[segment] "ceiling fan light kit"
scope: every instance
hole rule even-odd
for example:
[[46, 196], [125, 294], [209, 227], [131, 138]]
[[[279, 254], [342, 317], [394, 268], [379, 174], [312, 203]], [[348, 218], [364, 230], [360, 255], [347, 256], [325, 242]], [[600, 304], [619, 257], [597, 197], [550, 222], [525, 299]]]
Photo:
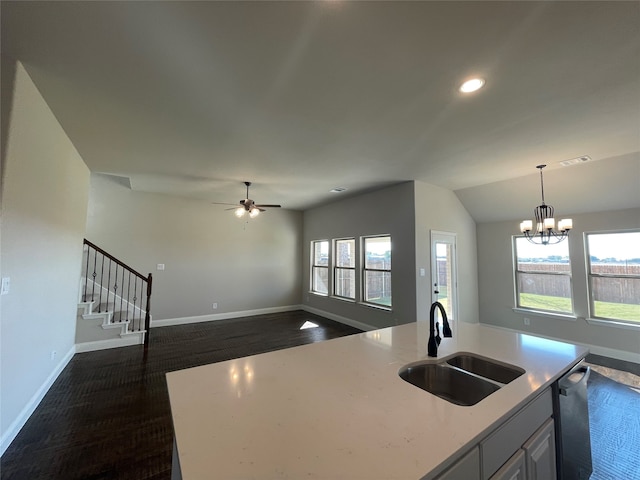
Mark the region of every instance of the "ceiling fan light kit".
[[542, 171], [546, 164], [536, 165], [540, 172], [542, 203], [534, 209], [535, 221], [536, 228], [533, 232], [533, 222], [530, 220], [525, 220], [520, 223], [520, 230], [531, 243], [543, 245], [559, 243], [565, 239], [568, 235], [573, 226], [572, 219], [561, 219], [558, 223], [558, 231], [555, 230], [554, 207], [545, 204], [544, 193], [543, 176]]
[[[253, 200], [249, 198], [249, 187], [251, 186], [251, 182], [245, 181], [246, 189], [246, 198], [239, 201], [240, 206], [227, 210], [234, 210], [234, 215], [239, 218], [243, 218], [247, 213], [251, 219], [256, 217], [267, 208], [280, 208], [282, 205], [268, 204], [256, 204]], [[214, 202], [214, 204], [233, 205], [231, 204]]]

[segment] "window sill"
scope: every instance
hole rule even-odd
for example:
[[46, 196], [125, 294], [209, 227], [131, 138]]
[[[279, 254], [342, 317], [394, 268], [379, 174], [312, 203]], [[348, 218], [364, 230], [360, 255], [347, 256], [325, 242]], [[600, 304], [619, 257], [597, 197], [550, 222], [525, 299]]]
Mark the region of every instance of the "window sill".
[[610, 320], [590, 318], [585, 318], [586, 322], [591, 325], [597, 325], [630, 330], [634, 330], [636, 331], [640, 330], [640, 323], [636, 324], [618, 320]]
[[550, 312], [515, 307], [511, 309], [517, 313], [528, 315], [543, 317], [548, 318], [556, 318], [561, 320], [572, 321], [576, 321], [577, 319], [576, 315]]
[[313, 291], [309, 291], [308, 293], [314, 295], [324, 297], [328, 297], [328, 294], [324, 293], [317, 292]]
[[390, 312], [392, 311], [392, 307], [385, 306], [381, 305], [364, 302], [357, 302], [361, 305], [372, 308], [376, 309]]
[[356, 303], [356, 300], [352, 298], [337, 296], [338, 295], [333, 295], [332, 298], [349, 303]]

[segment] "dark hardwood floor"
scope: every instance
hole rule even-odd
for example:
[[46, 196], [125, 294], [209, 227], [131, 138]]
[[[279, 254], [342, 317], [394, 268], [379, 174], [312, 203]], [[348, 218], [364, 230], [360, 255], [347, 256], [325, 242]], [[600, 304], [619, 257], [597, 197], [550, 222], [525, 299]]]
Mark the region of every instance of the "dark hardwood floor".
[[[165, 376], [167, 372], [335, 338], [360, 332], [354, 328], [301, 311], [152, 329], [149, 347], [145, 356], [142, 345], [94, 352], [76, 354], [63, 371], [1, 459], [0, 476], [1, 480], [74, 479], [121, 479], [170, 480], [173, 432]], [[318, 328], [299, 330], [306, 320], [319, 324]]]
[[[165, 376], [167, 372], [315, 342], [357, 333], [357, 329], [301, 311], [221, 321], [153, 329], [146, 355], [142, 346], [126, 347], [75, 355], [2, 457], [0, 463], [0, 480], [84, 479], [170, 480], [173, 432]], [[637, 377], [625, 371], [607, 368], [597, 386], [595, 380], [590, 386], [590, 410], [594, 467], [593, 480], [640, 479], [640, 426], [635, 414], [640, 406], [640, 392], [624, 385], [636, 386]], [[306, 320], [319, 324], [318, 328], [299, 330]], [[595, 356], [589, 356], [592, 363], [616, 367]]]

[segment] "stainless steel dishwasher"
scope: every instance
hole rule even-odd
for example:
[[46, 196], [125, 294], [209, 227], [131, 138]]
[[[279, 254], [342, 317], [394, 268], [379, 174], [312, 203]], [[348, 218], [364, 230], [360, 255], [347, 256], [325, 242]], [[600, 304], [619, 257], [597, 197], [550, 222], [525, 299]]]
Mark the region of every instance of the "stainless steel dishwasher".
[[588, 480], [592, 472], [592, 462], [587, 392], [587, 383], [590, 373], [590, 369], [583, 361], [577, 364], [554, 384], [554, 404], [555, 430], [557, 457], [557, 472], [559, 480]]

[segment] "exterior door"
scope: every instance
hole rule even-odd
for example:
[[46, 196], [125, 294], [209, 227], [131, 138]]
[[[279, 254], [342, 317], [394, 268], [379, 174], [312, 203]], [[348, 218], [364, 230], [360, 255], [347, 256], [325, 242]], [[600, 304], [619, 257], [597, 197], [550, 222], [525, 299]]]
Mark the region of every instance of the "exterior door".
[[433, 231], [432, 229], [431, 234], [431, 254], [432, 302], [439, 301], [444, 307], [449, 320], [457, 320], [457, 269], [456, 246], [456, 234], [452, 233]]

